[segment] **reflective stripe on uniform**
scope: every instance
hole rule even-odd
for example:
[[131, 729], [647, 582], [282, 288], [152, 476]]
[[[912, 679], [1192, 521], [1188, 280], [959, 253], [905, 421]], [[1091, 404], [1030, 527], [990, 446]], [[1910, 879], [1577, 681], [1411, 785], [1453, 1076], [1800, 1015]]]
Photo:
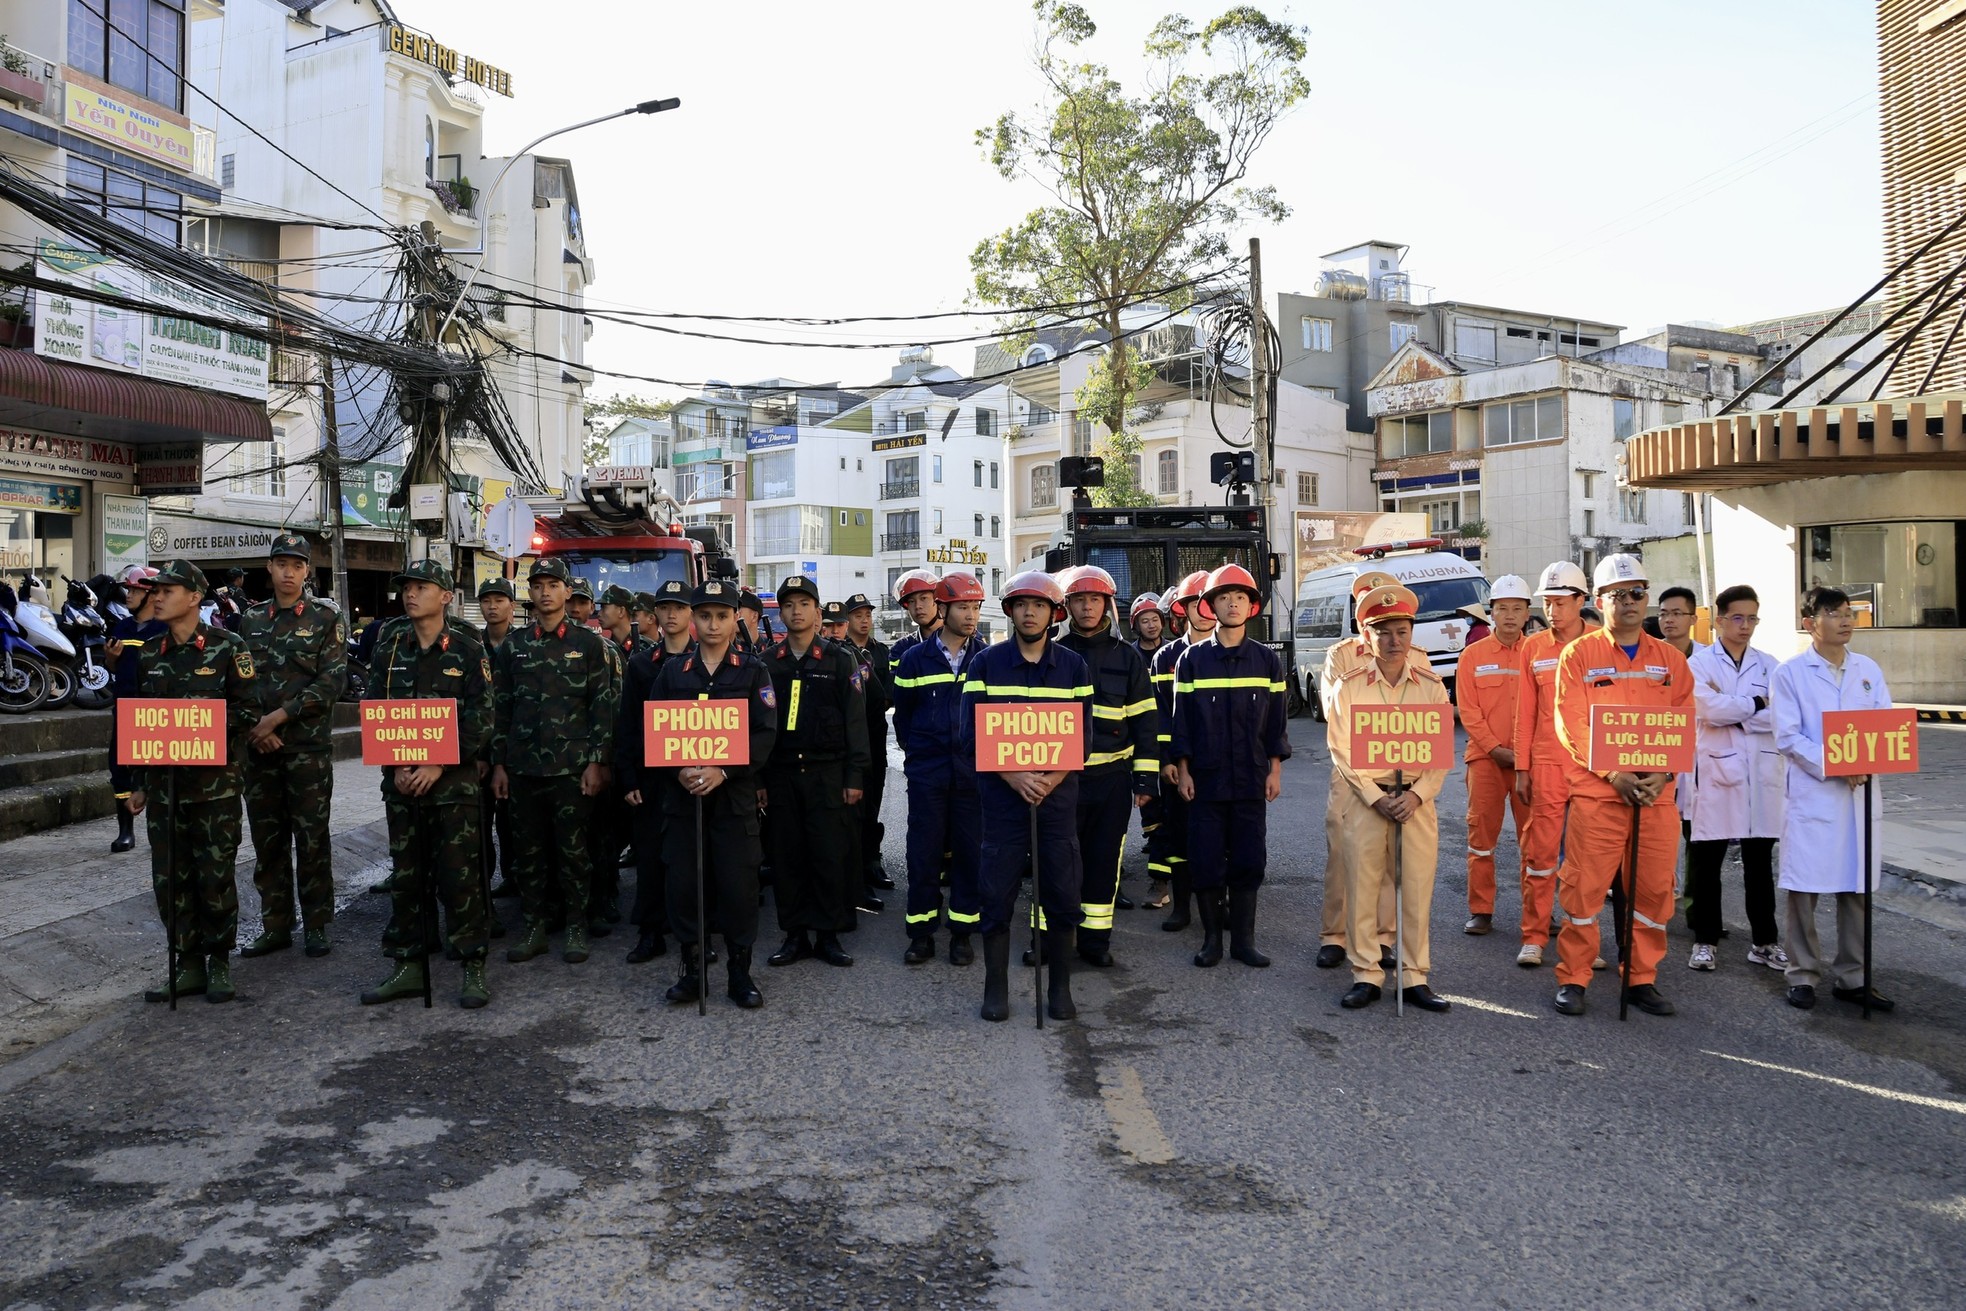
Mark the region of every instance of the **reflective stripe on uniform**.
[[957, 676], [953, 673], [929, 674], [914, 678], [895, 677], [894, 687], [911, 688], [957, 682]]
[[1666, 924], [1655, 921], [1634, 910], [1630, 911], [1634, 919], [1648, 927], [1664, 932], [1667, 928]]
[[1093, 753], [1087, 756], [1085, 762], [1086, 768], [1119, 762], [1131, 758], [1135, 749], [1130, 745], [1118, 751]]
[[1596, 922], [1596, 916], [1586, 917], [1567, 916], [1571, 924], [1581, 927], [1592, 927]]
[[1092, 708], [1093, 716], [1098, 719], [1115, 720], [1123, 720], [1127, 713], [1122, 707], [1112, 707], [1096, 704]]
[[974, 913], [963, 913], [950, 910], [947, 915], [952, 924], [975, 924], [980, 922], [980, 912]]
[[1537, 869], [1525, 866], [1523, 871], [1528, 877], [1537, 878], [1547, 878], [1555, 873], [1555, 869]]
[[1097, 905], [1081, 903], [1081, 928], [1093, 930], [1109, 930], [1113, 927], [1114, 904]]
[[1473, 856], [1488, 857], [1493, 855], [1493, 849], [1478, 849], [1471, 846], [1467, 848], [1468, 854]]
[[1124, 707], [1124, 716], [1130, 718], [1157, 711], [1157, 703], [1151, 698], [1132, 703]]
[[795, 678], [792, 682], [785, 728], [788, 733], [797, 727], [803, 680]]
[[1094, 692], [1090, 685], [1072, 688], [1027, 687], [1015, 685], [978, 685], [978, 689], [985, 695], [1020, 698], [1069, 699], [1090, 697]]
[[1188, 682], [1176, 682], [1176, 692], [1191, 692], [1197, 689], [1238, 688], [1252, 688], [1263, 689], [1276, 693], [1283, 693], [1286, 689], [1286, 683], [1262, 677], [1238, 677], [1198, 679]]
[[[1141, 757], [1135, 757], [1134, 772], [1140, 772], [1159, 773], [1159, 761], [1153, 758]], [[1148, 829], [1142, 831], [1152, 831]]]
[[931, 923], [937, 919], [940, 914], [940, 910], [933, 910], [918, 914], [910, 914], [905, 917], [905, 922], [910, 925], [921, 923]]

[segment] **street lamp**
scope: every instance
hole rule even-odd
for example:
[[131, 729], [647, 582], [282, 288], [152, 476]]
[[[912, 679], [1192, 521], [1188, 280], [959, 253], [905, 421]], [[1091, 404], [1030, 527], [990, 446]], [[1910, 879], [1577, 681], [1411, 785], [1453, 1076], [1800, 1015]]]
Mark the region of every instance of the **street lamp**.
[[[540, 144], [554, 137], [622, 117], [638, 114], [654, 114], [677, 108], [681, 104], [678, 96], [644, 101], [633, 106], [553, 130], [533, 140], [512, 155], [483, 194], [487, 197], [488, 203], [511, 168]], [[445, 333], [456, 316], [489, 254], [489, 232], [487, 223], [486, 238], [481, 244], [482, 248], [455, 301], [437, 330], [435, 341], [441, 344]]]

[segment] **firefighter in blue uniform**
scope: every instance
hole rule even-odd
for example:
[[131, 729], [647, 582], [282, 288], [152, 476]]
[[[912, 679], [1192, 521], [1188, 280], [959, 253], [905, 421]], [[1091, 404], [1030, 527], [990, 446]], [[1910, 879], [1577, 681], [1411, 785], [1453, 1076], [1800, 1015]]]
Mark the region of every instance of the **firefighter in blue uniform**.
[[[660, 769], [643, 766], [639, 750], [623, 766], [645, 803], [657, 797], [664, 813], [663, 834], [668, 923], [681, 941], [682, 973], [665, 997], [675, 1003], [696, 1002], [704, 986], [704, 962], [699, 955], [699, 913], [723, 934], [728, 953], [727, 994], [740, 1008], [757, 1009], [763, 1001], [750, 973], [759, 916], [758, 870], [762, 857], [759, 816], [761, 771], [772, 750], [778, 717], [775, 689], [761, 657], [736, 651], [738, 588], [730, 582], [711, 580], [696, 587], [690, 597], [698, 641], [688, 652], [665, 658], [647, 698], [655, 700], [748, 699], [750, 764], [726, 767], [713, 765]], [[699, 907], [696, 894], [697, 818], [695, 799], [702, 797], [705, 906]]]
[[935, 594], [944, 619], [936, 634], [912, 646], [897, 666], [893, 686], [895, 733], [904, 752], [908, 810], [906, 927], [910, 942], [903, 961], [911, 965], [927, 962], [935, 955], [935, 926], [942, 914], [941, 873], [949, 868], [949, 961], [955, 965], [969, 965], [975, 960], [970, 938], [979, 926], [978, 855], [981, 822], [973, 758], [958, 750], [958, 719], [963, 706], [963, 680], [985, 643], [975, 637], [985, 593], [978, 579], [968, 573], [952, 573], [939, 580]]
[[1178, 771], [1170, 752], [1176, 662], [1192, 642], [1206, 639], [1214, 630], [1213, 614], [1199, 600], [1209, 578], [1205, 570], [1189, 574], [1170, 595], [1170, 618], [1180, 627], [1177, 635], [1157, 648], [1150, 672], [1159, 720], [1159, 755], [1161, 762], [1160, 818], [1150, 840], [1149, 867], [1151, 876], [1169, 881], [1171, 911], [1160, 927], [1165, 931], [1178, 932], [1190, 927], [1192, 894], [1187, 857], [1187, 804], [1177, 789]]
[[926, 569], [914, 569], [903, 574], [894, 582], [894, 597], [910, 617], [912, 628], [896, 641], [890, 651], [890, 659], [897, 666], [909, 649], [933, 636], [942, 623], [941, 612], [936, 599], [938, 576]]
[[1117, 634], [1116, 588], [1110, 574], [1095, 565], [1081, 565], [1060, 576], [1070, 623], [1058, 642], [1086, 660], [1094, 689], [1093, 732], [1079, 791], [1077, 810], [1082, 867], [1082, 912], [1076, 946], [1079, 959], [1100, 968], [1112, 965], [1110, 943], [1126, 835], [1132, 810], [1153, 800], [1158, 792], [1158, 717], [1147, 668], [1137, 649]]
[[1217, 626], [1211, 638], [1191, 645], [1177, 659], [1170, 755], [1176, 763], [1178, 792], [1188, 802], [1187, 845], [1192, 882], [1204, 925], [1204, 944], [1193, 963], [1204, 968], [1218, 964], [1222, 956], [1223, 888], [1227, 885], [1231, 956], [1247, 965], [1260, 968], [1270, 963], [1254, 944], [1257, 895], [1266, 865], [1266, 806], [1281, 794], [1281, 762], [1289, 756], [1285, 675], [1277, 653], [1248, 635], [1248, 623], [1260, 612], [1262, 597], [1253, 577], [1239, 565], [1228, 564], [1212, 572], [1200, 601], [1213, 611]]
[[[1069, 962], [1074, 953], [1074, 927], [1081, 914], [1081, 873], [1077, 821], [1078, 778], [1074, 772], [978, 773], [978, 789], [982, 827], [979, 876], [986, 973], [982, 1018], [995, 1022], [1008, 1019], [1008, 933], [1021, 871], [1035, 861], [1034, 909], [1043, 932], [1049, 976], [1048, 1013], [1055, 1019], [1071, 1019], [1077, 1014], [1069, 988]], [[1079, 703], [1089, 749], [1093, 692], [1090, 673], [1082, 657], [1051, 640], [1051, 626], [1065, 618], [1064, 593], [1055, 580], [1039, 570], [1013, 575], [1000, 598], [1013, 632], [1007, 640], [988, 647], [971, 660], [963, 679], [963, 700], [958, 716], [958, 752], [973, 760], [976, 706], [990, 703]], [[1031, 814], [1036, 807], [1037, 851], [1032, 851]]]

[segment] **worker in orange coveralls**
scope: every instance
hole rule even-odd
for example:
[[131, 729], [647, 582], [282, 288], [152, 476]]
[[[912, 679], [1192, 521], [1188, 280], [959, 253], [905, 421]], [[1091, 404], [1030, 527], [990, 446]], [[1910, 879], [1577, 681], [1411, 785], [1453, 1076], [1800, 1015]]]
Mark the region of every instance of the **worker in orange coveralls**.
[[1496, 895], [1495, 851], [1506, 812], [1513, 813], [1520, 848], [1527, 805], [1515, 796], [1514, 724], [1523, 680], [1524, 626], [1529, 616], [1532, 597], [1527, 581], [1515, 574], [1497, 578], [1489, 593], [1493, 631], [1464, 648], [1457, 662], [1455, 696], [1459, 717], [1468, 739], [1465, 753], [1468, 797], [1467, 891], [1469, 915], [1463, 932], [1481, 937], [1491, 932]]

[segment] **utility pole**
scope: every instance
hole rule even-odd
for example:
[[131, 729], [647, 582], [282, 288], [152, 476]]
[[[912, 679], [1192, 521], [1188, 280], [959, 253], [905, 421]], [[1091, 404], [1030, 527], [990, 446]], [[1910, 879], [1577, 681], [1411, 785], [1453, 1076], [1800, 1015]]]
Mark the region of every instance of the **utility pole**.
[[[437, 558], [453, 573], [457, 568], [456, 549], [450, 535], [450, 499], [452, 492], [452, 458], [448, 431], [449, 385], [441, 382], [431, 389], [444, 397], [436, 402], [435, 459], [436, 478], [441, 488], [439, 529], [435, 541], [426, 543], [426, 556]], [[417, 260], [420, 337], [440, 351], [444, 348], [437, 336], [450, 321], [449, 315], [439, 324], [435, 309], [439, 289], [435, 275], [441, 246], [434, 222], [425, 219], [418, 227], [423, 244]], [[429, 410], [426, 405], [422, 415], [427, 430]]]
[[333, 358], [330, 352], [323, 350], [320, 356], [323, 394], [323, 441], [321, 454], [330, 542], [333, 598], [340, 609], [345, 622], [353, 622], [350, 606], [346, 543], [344, 527], [341, 461], [339, 450]]
[[1270, 388], [1267, 316], [1262, 285], [1260, 239], [1250, 238], [1249, 245], [1251, 320], [1251, 381], [1253, 393], [1253, 441], [1257, 479], [1260, 485], [1259, 502], [1266, 510], [1273, 509], [1275, 501], [1272, 467], [1273, 419], [1270, 408]]

